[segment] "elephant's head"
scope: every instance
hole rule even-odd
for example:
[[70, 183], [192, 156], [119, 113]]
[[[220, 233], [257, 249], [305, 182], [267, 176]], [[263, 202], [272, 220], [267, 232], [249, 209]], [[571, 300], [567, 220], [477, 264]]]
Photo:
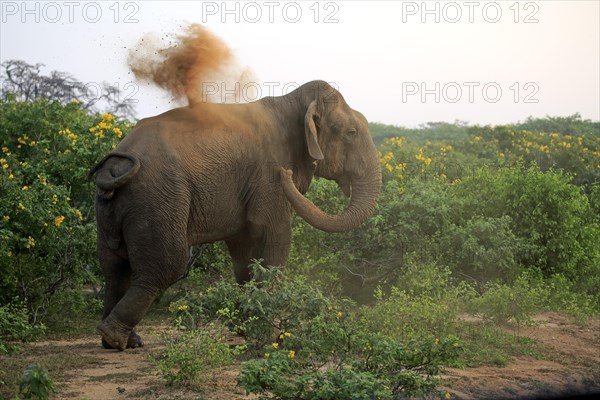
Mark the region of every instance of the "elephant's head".
[[304, 124], [308, 155], [317, 163], [315, 175], [336, 181], [346, 196], [351, 198], [348, 206], [342, 213], [335, 215], [325, 213], [302, 195], [292, 183], [292, 172], [282, 169], [281, 173], [284, 192], [297, 213], [305, 220], [316, 228], [330, 232], [339, 232], [354, 229], [367, 220], [372, 214], [375, 208], [381, 185], [381, 172], [378, 154], [369, 131], [367, 121], [363, 115], [349, 107], [340, 93], [323, 81], [314, 81], [302, 86], [299, 97], [305, 108]]

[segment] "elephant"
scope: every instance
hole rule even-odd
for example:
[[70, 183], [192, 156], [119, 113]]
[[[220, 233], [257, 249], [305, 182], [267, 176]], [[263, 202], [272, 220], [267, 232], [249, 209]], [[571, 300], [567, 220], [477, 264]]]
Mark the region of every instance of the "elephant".
[[[88, 179], [96, 181], [95, 199], [98, 255], [105, 280], [104, 317], [97, 328], [104, 347], [121, 350], [142, 346], [143, 342], [135, 329], [159, 293], [185, 275], [191, 245], [224, 241], [232, 259], [235, 278], [240, 285], [251, 279], [250, 265], [254, 259], [266, 265], [285, 265], [290, 248], [292, 208], [304, 220], [315, 228], [328, 232], [342, 232], [357, 228], [373, 214], [381, 188], [381, 171], [378, 154], [370, 133], [366, 118], [347, 104], [340, 92], [324, 81], [311, 81], [282, 96], [265, 97], [250, 103], [197, 103], [173, 109], [156, 116], [141, 119], [115, 149], [89, 170]], [[314, 176], [335, 180], [349, 201], [344, 211], [328, 215], [304, 196]]]

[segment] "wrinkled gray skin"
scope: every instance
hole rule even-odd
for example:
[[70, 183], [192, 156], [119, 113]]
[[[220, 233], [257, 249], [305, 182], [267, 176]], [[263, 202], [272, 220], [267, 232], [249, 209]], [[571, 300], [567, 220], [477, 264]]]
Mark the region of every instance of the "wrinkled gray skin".
[[[98, 327], [104, 347], [122, 349], [142, 346], [143, 342], [134, 330], [159, 292], [184, 276], [190, 245], [224, 240], [233, 260], [235, 277], [240, 284], [252, 279], [248, 267], [252, 259], [263, 259], [265, 265], [284, 265], [287, 259], [291, 237], [291, 208], [315, 228], [330, 232], [339, 232], [354, 229], [367, 220], [373, 212], [380, 191], [381, 173], [377, 153], [364, 116], [348, 106], [339, 92], [323, 81], [312, 81], [283, 97], [271, 97], [247, 104], [217, 104], [183, 107], [140, 121], [115, 150], [90, 170], [89, 179], [96, 175], [96, 212], [98, 231], [98, 252], [106, 284], [103, 321]], [[337, 215], [327, 215], [303, 197], [314, 175], [334, 180], [351, 200], [345, 211]]]

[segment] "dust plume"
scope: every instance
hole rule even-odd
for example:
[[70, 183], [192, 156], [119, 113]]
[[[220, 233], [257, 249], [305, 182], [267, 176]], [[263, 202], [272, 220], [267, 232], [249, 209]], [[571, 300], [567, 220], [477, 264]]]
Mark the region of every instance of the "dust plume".
[[[151, 81], [160, 87], [170, 92], [175, 99], [180, 99], [185, 97], [190, 105], [194, 105], [216, 99], [214, 89], [208, 94], [206, 82], [211, 82], [210, 88], [220, 87], [224, 85], [228, 88], [238, 88], [251, 79], [251, 74], [246, 68], [241, 74], [234, 71], [241, 69], [236, 65], [232, 51], [221, 39], [199, 24], [191, 24], [184, 28], [184, 33], [175, 37], [175, 43], [168, 47], [160, 49], [161, 43], [151, 35], [145, 35], [134, 49], [130, 50], [128, 60], [129, 67], [138, 79]], [[222, 95], [216, 102], [227, 102]]]

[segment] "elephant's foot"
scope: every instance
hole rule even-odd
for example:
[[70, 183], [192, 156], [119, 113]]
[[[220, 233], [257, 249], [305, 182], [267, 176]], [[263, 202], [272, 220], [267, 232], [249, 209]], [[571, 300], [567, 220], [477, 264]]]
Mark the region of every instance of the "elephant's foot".
[[139, 336], [132, 329], [125, 326], [109, 316], [102, 323], [98, 325], [97, 329], [102, 338], [102, 344], [104, 348], [111, 349], [115, 349], [122, 351], [126, 348], [133, 348], [143, 346], [143, 342]]
[[[130, 334], [128, 339], [126, 348], [132, 348], [143, 347], [144, 343], [141, 337], [134, 331], [133, 330]], [[103, 348], [108, 349], [115, 349], [115, 347], [111, 346], [103, 337], [102, 342], [102, 344]]]

